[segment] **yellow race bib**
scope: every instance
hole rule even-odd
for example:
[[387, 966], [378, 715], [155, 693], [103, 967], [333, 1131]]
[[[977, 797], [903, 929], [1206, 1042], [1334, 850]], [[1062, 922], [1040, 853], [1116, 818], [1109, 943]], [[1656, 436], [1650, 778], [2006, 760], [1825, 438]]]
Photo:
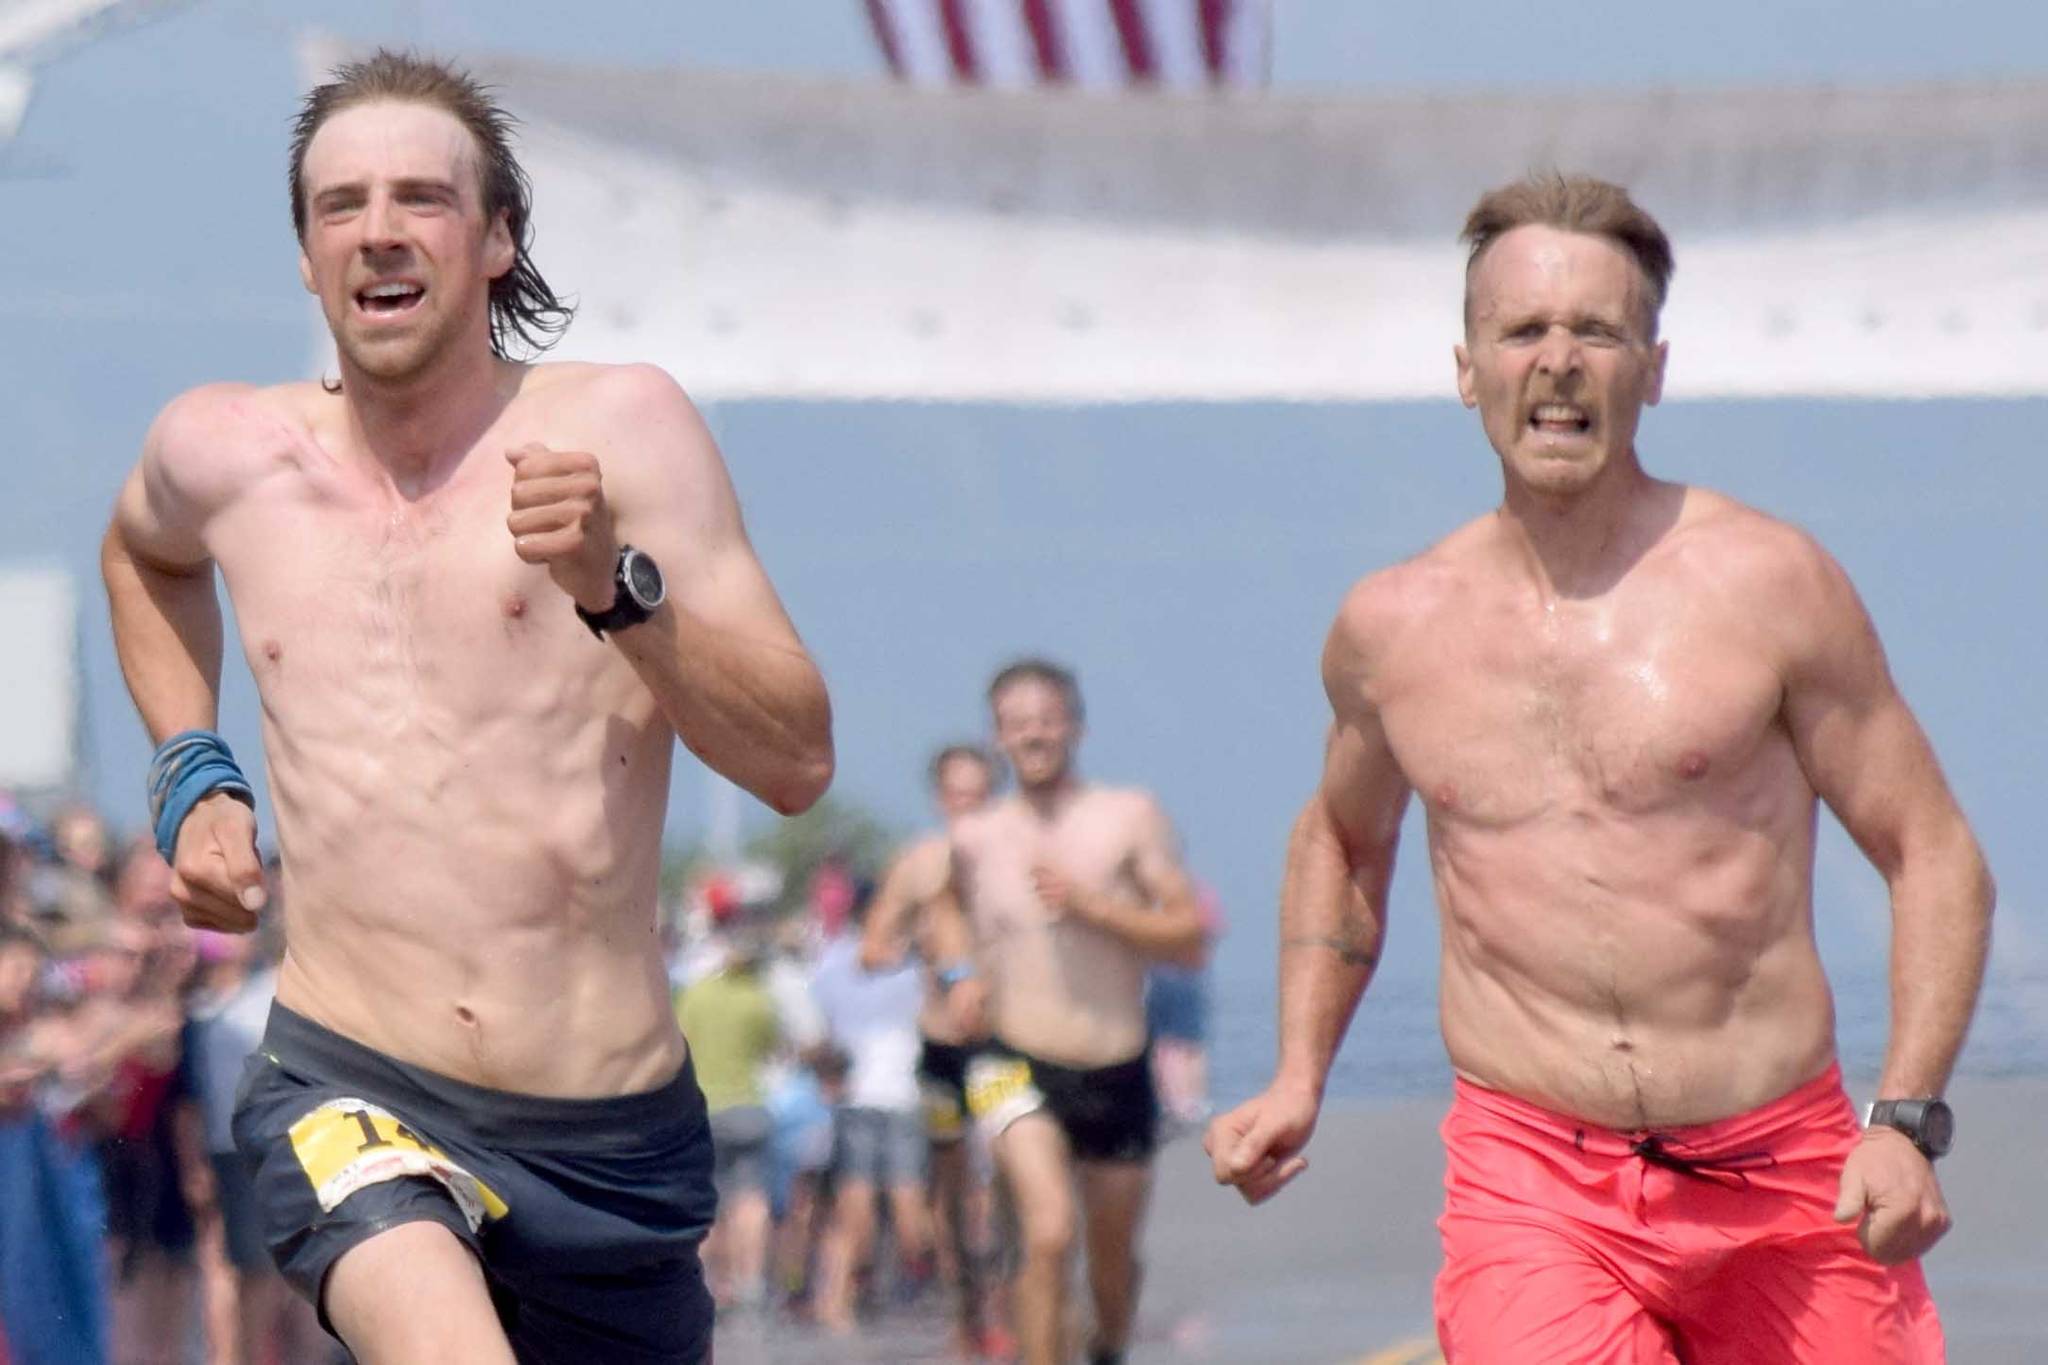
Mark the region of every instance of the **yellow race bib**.
[[978, 1056], [969, 1062], [966, 1077], [967, 1107], [970, 1115], [992, 1135], [1001, 1132], [1019, 1117], [1043, 1107], [1044, 1097], [1034, 1084], [1029, 1063], [1019, 1057]]
[[474, 1232], [487, 1219], [503, 1218], [510, 1209], [487, 1185], [387, 1111], [362, 1099], [346, 1097], [328, 1100], [293, 1123], [288, 1134], [295, 1155], [313, 1187], [323, 1211], [330, 1212], [355, 1192], [375, 1183], [409, 1177], [434, 1179], [449, 1191]]

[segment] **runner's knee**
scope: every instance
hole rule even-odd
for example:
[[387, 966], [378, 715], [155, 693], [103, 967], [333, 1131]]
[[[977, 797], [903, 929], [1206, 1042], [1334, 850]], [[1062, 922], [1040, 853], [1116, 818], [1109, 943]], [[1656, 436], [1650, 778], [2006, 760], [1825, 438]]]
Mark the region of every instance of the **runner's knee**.
[[1023, 1253], [1030, 1258], [1064, 1258], [1072, 1252], [1076, 1236], [1076, 1221], [1070, 1201], [1047, 1201], [1046, 1205], [1034, 1209], [1023, 1217], [1020, 1240]]

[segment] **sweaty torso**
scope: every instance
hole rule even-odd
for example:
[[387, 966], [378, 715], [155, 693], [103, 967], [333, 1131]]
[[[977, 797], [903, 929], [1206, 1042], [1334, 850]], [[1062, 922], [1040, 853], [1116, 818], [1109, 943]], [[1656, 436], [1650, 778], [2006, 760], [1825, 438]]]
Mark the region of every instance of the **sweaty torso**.
[[1391, 749], [1426, 810], [1443, 933], [1441, 1016], [1452, 1064], [1476, 1081], [1588, 1120], [1621, 1128], [1665, 1126], [1738, 1114], [1790, 1090], [1824, 1069], [1833, 1051], [1832, 1005], [1812, 938], [1810, 888], [1816, 800], [1784, 724], [1781, 662], [1762, 618], [1774, 605], [1749, 593], [1728, 565], [1750, 555], [1765, 520], [1722, 499], [1693, 490], [1679, 522], [1611, 588], [1589, 599], [1543, 601], [1527, 575], [1507, 572], [1488, 518], [1401, 569], [1408, 608], [1397, 638], [1377, 653], [1371, 690]]
[[505, 523], [511, 474], [502, 452], [532, 441], [614, 457], [591, 419], [590, 366], [530, 369], [520, 391], [442, 484], [401, 493], [351, 443], [340, 400], [306, 385], [248, 393], [219, 418], [218, 440], [236, 443], [239, 487], [207, 526], [206, 544], [223, 572], [258, 693], [284, 869], [288, 948], [277, 995], [282, 1004], [388, 1054], [479, 1085], [550, 1095], [625, 1093], [661, 1084], [682, 1062], [653, 922], [672, 737], [649, 694], [616, 649], [591, 635], [545, 569], [517, 559]]
[[999, 1039], [1027, 1053], [1069, 1066], [1098, 1067], [1138, 1056], [1145, 1044], [1143, 989], [1146, 960], [1110, 933], [1071, 917], [1050, 914], [1037, 896], [1030, 871], [1041, 860], [1068, 876], [1079, 892], [1142, 901], [1146, 897], [1135, 872], [1144, 804], [1141, 794], [1112, 788], [1080, 787], [1047, 819], [1015, 795], [960, 820], [953, 829], [956, 884], [974, 929], [981, 969], [989, 978], [992, 1031]]

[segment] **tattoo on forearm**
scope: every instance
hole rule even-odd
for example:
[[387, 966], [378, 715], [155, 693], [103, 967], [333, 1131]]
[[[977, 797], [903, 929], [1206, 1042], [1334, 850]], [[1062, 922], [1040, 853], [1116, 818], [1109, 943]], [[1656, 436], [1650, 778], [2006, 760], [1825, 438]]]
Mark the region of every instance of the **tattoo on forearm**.
[[1377, 953], [1359, 944], [1328, 936], [1298, 936], [1283, 940], [1280, 947], [1284, 950], [1294, 948], [1313, 948], [1335, 952], [1346, 965], [1368, 968], [1375, 966], [1377, 961]]

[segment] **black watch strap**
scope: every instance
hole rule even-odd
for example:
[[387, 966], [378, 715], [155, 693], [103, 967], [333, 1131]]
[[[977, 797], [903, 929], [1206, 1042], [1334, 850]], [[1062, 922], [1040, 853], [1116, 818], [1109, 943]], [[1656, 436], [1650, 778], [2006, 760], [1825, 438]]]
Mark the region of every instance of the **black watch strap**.
[[1953, 1113], [1940, 1098], [1880, 1099], [1871, 1105], [1868, 1127], [1889, 1127], [1907, 1136], [1929, 1160], [1939, 1159], [1950, 1150], [1954, 1129]]
[[622, 546], [615, 567], [613, 582], [614, 594], [612, 603], [604, 612], [588, 612], [579, 604], [575, 607], [576, 613], [598, 639], [604, 639], [607, 633], [624, 629], [642, 623], [651, 617], [652, 611], [639, 603], [628, 589], [626, 578], [627, 556], [634, 552], [631, 546]]

